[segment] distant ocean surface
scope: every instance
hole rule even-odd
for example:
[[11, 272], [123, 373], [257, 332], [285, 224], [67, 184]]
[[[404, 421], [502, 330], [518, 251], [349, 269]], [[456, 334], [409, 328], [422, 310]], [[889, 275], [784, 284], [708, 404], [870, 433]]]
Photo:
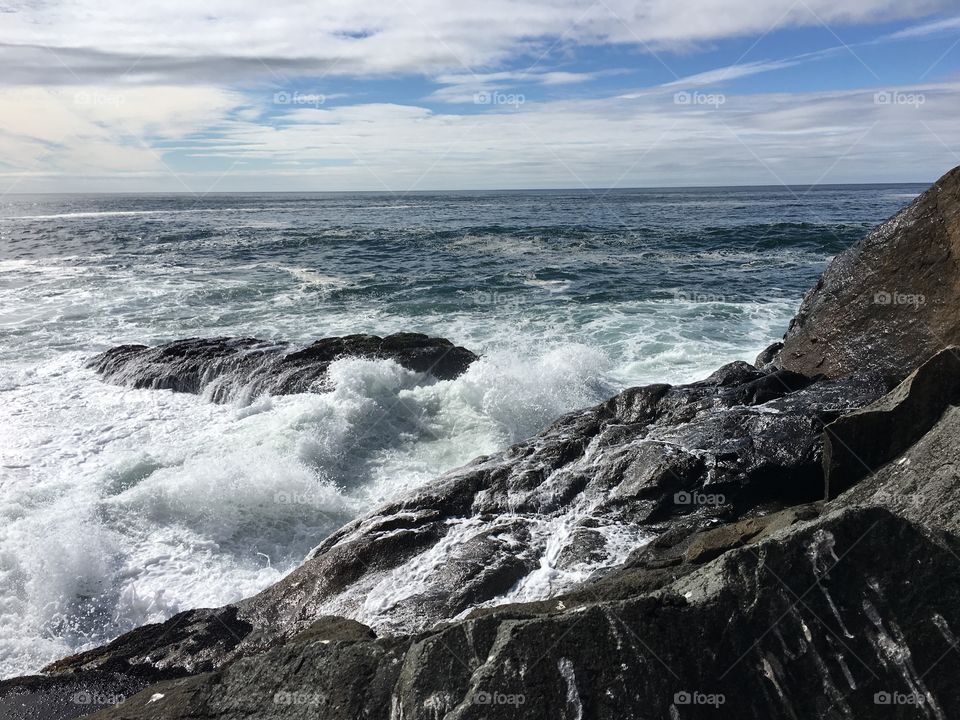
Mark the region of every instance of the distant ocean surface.
[[[802, 297], [831, 258], [916, 196], [923, 185], [769, 188], [382, 194], [303, 194], [6, 196], [0, 199], [0, 677], [35, 671], [47, 662], [187, 608], [220, 605], [253, 594], [284, 575], [331, 530], [386, 500], [401, 498], [444, 471], [531, 435], [566, 411], [596, 403], [633, 384], [692, 381], [735, 359], [749, 360], [782, 334]], [[331, 335], [415, 331], [441, 336], [483, 355], [457, 380], [427, 384], [390, 361], [342, 360], [333, 364], [331, 391], [216, 405], [199, 396], [108, 386], [83, 366], [90, 356], [115, 344], [159, 342], [191, 336], [243, 335], [305, 343]]]

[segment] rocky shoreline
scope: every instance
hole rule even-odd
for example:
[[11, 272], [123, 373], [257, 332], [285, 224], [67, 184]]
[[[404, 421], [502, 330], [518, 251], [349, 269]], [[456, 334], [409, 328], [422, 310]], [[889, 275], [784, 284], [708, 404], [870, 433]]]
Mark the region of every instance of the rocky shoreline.
[[[960, 620], [960, 350], [960, 172], [958, 168], [832, 263], [806, 299], [783, 340], [750, 364], [733, 362], [697, 384], [634, 387], [595, 407], [568, 414], [530, 440], [446, 474], [410, 497], [354, 521], [321, 542], [297, 570], [254, 597], [223, 608], [188, 611], [47, 667], [42, 675], [0, 682], [0, 712], [6, 717], [187, 718], [617, 718], [960, 718], [960, 692], [953, 680]], [[168, 363], [170, 348], [118, 347], [93, 361], [110, 381], [199, 392], [224, 373], [210, 373], [209, 347], [191, 339]], [[261, 390], [297, 392], [319, 380], [330, 360], [349, 352], [342, 344], [310, 365], [251, 341], [215, 341], [238, 386], [263, 377]], [[456, 351], [448, 372], [461, 372], [475, 355], [445, 342], [418, 336], [417, 352]]]

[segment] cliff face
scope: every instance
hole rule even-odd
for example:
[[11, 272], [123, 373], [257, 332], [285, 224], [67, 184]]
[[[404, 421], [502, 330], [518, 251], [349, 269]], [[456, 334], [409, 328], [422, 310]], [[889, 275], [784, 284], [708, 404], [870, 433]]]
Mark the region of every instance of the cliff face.
[[937, 351], [960, 342], [960, 167], [946, 174], [905, 209], [870, 233], [864, 240], [836, 258], [804, 300], [785, 337], [779, 356], [779, 366], [810, 376], [820, 374], [835, 378], [872, 369], [898, 381]]
[[[74, 692], [139, 694], [94, 715], [100, 718], [646, 718], [763, 718], [960, 717], [960, 691], [951, 672], [960, 619], [960, 456], [957, 369], [957, 307], [960, 171], [952, 171], [899, 215], [833, 262], [794, 320], [781, 351], [768, 353], [761, 368], [734, 362], [698, 384], [633, 388], [598, 406], [567, 415], [536, 437], [447, 474], [415, 496], [352, 523], [322, 542], [300, 568], [271, 588], [234, 606], [183, 613], [163, 624], [139, 628], [104, 647], [53, 663], [43, 676], [0, 684], [0, 708], [32, 707], [68, 718], [96, 708], [71, 705], [63, 699]], [[909, 308], [900, 300], [912, 290], [924, 300]], [[831, 501], [821, 501], [829, 478]]]

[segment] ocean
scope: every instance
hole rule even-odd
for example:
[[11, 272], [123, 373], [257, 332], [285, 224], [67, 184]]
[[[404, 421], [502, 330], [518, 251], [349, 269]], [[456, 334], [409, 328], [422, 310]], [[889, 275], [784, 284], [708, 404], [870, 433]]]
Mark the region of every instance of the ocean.
[[[732, 360], [752, 358], [783, 333], [799, 302], [831, 258], [924, 190], [920, 184], [814, 187], [511, 192], [4, 196], [0, 209], [0, 678], [37, 671], [45, 663], [185, 609], [221, 605], [255, 593], [291, 571], [331, 530], [385, 502], [399, 499], [445, 471], [532, 435], [567, 411], [594, 404], [633, 384], [694, 381]], [[414, 331], [444, 337], [482, 356], [457, 380], [431, 381], [391, 362], [343, 358], [333, 364], [327, 392], [275, 397], [238, 397], [223, 405], [201, 396], [107, 385], [84, 365], [92, 355], [114, 345], [201, 336], [251, 336], [306, 344], [318, 338], [361, 332]]]

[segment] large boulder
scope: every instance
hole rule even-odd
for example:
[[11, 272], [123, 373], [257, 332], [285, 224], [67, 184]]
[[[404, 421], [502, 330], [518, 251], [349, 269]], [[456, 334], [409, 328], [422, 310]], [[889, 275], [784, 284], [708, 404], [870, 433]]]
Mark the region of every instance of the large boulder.
[[474, 353], [447, 340], [416, 333], [398, 333], [383, 337], [361, 334], [321, 339], [301, 350], [285, 344], [248, 338], [189, 338], [152, 347], [141, 345], [123, 345], [112, 348], [92, 358], [87, 364], [109, 382], [136, 388], [167, 389], [179, 392], [206, 393], [214, 402], [226, 402], [241, 393], [251, 397], [263, 393], [278, 395], [307, 392], [323, 388], [329, 366], [336, 360], [348, 357], [393, 360], [405, 368], [443, 380], [453, 379], [463, 373], [477, 357]]
[[939, 350], [960, 341], [960, 167], [943, 176], [906, 208], [870, 233], [866, 238], [836, 258], [807, 296], [784, 338], [778, 361], [781, 367], [808, 375], [842, 376], [866, 370], [878, 371], [897, 382]]

